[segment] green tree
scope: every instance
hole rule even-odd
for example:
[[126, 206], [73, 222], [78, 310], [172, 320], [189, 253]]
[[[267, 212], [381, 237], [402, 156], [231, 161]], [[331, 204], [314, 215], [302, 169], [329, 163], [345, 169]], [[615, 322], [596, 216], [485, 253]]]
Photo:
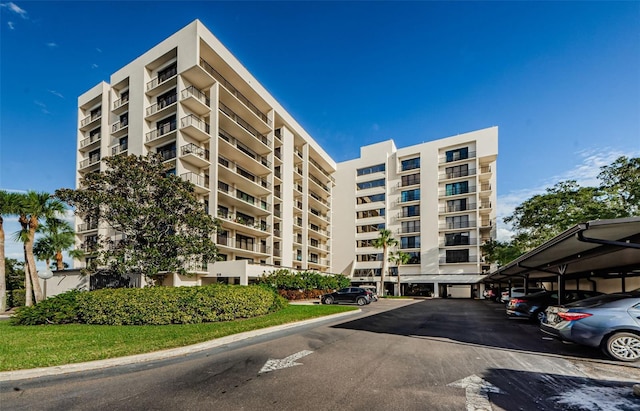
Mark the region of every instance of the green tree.
[[375, 248], [381, 248], [383, 252], [383, 257], [381, 270], [381, 274], [379, 294], [384, 297], [384, 281], [385, 273], [387, 269], [387, 264], [389, 256], [389, 248], [394, 247], [398, 245], [398, 241], [394, 239], [390, 230], [386, 229], [381, 229], [378, 234], [378, 238], [374, 239], [372, 243]]
[[5, 235], [3, 223], [3, 216], [17, 215], [17, 203], [18, 195], [15, 193], [10, 193], [0, 189], [0, 312], [6, 311], [7, 305], [6, 295], [7, 287], [7, 272], [5, 266]]
[[67, 221], [57, 218], [50, 218], [45, 220], [45, 224], [41, 225], [38, 231], [42, 234], [42, 237], [38, 238], [34, 245], [34, 253], [39, 260], [45, 260], [48, 267], [49, 261], [53, 259], [56, 263], [56, 270], [64, 270], [63, 252], [69, 250], [74, 246], [75, 240], [75, 233], [72, 227]]
[[138, 274], [148, 279], [167, 273], [187, 274], [190, 266], [201, 266], [216, 259], [217, 251], [212, 238], [219, 225], [206, 211], [203, 203], [198, 201], [191, 183], [167, 172], [159, 155], [137, 156], [122, 156], [106, 157], [107, 170], [88, 174], [81, 179], [79, 190], [61, 189], [56, 191], [56, 196], [76, 209], [85, 221], [97, 222], [101, 226], [107, 227], [117, 235], [97, 239], [96, 250], [97, 264], [121, 275]]
[[490, 240], [483, 244], [481, 248], [486, 263], [495, 263], [499, 266], [504, 266], [524, 253], [519, 246], [516, 241], [505, 242]]
[[[65, 210], [65, 206], [60, 200], [53, 197], [48, 193], [30, 191], [18, 197], [18, 205], [19, 222], [22, 229], [19, 235], [20, 240], [24, 243], [24, 248], [26, 264], [25, 270], [27, 273], [27, 291], [29, 288], [29, 283], [31, 284], [36, 303], [40, 302], [43, 298], [42, 290], [37, 275], [34, 252], [33, 248], [36, 234], [40, 226], [40, 220], [57, 218]], [[26, 305], [30, 305], [31, 299], [30, 292], [26, 297]]]
[[607, 193], [608, 199], [611, 207], [616, 209], [619, 217], [634, 216], [640, 215], [640, 158], [629, 158], [622, 156], [617, 159], [610, 165], [602, 167], [598, 178], [601, 182], [600, 189]]
[[389, 257], [389, 262], [395, 263], [398, 269], [397, 278], [397, 282], [398, 296], [401, 296], [401, 288], [400, 265], [406, 264], [410, 261], [411, 255], [402, 251], [396, 251], [395, 253], [391, 253]]
[[580, 187], [574, 179], [555, 184], [552, 188], [547, 188], [545, 194], [535, 195], [518, 206], [511, 215], [503, 219], [506, 223], [511, 224], [516, 232], [516, 241], [522, 245], [524, 252], [536, 247], [567, 229], [579, 223], [596, 219], [602, 219], [615, 218], [619, 216], [615, 209], [610, 208], [604, 199], [605, 195], [599, 188], [589, 187]]

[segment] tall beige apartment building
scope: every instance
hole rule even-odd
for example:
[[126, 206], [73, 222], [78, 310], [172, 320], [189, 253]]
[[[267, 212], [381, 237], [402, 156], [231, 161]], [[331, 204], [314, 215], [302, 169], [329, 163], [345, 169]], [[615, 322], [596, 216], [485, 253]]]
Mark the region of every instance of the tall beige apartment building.
[[474, 286], [491, 267], [483, 262], [480, 246], [485, 241], [496, 238], [496, 189], [497, 127], [485, 129], [398, 149], [391, 140], [363, 147], [359, 158], [338, 164], [336, 175], [337, 186], [340, 194], [334, 197], [333, 207], [342, 211], [335, 214], [334, 221], [332, 262], [335, 270], [351, 276], [353, 283], [372, 284], [379, 282], [383, 256], [382, 249], [372, 246], [381, 229], [388, 229], [399, 243], [391, 252], [402, 251], [410, 256], [407, 264], [388, 264], [389, 272], [385, 273], [386, 293], [462, 297], [470, 297], [483, 291], [479, 286]]
[[[334, 181], [335, 163], [327, 154], [216, 38], [200, 21], [196, 20], [113, 74], [109, 83], [102, 82], [78, 98], [77, 181], [85, 174], [105, 168], [102, 158], [113, 155], [159, 153], [164, 159], [169, 171], [194, 184], [199, 199], [207, 206], [209, 213], [222, 221], [222, 231], [218, 232], [216, 241], [222, 261], [196, 269], [196, 276], [166, 278], [165, 285], [205, 284], [218, 281], [246, 284], [263, 273], [280, 266], [329, 272], [331, 268], [331, 204]], [[116, 238], [119, 234], [79, 218], [77, 222], [78, 240], [85, 250], [90, 251], [98, 233]], [[75, 266], [83, 266], [92, 258], [90, 253], [83, 261], [76, 261]]]
[[[399, 249], [411, 255], [409, 264], [392, 268], [386, 286], [392, 292], [399, 272], [403, 293], [430, 288], [436, 295], [471, 292], [471, 287], [489, 267], [481, 262], [480, 243], [495, 236], [495, 163], [497, 152], [497, 127], [399, 149], [390, 140], [362, 148], [360, 158], [337, 164], [198, 19], [111, 75], [109, 83], [101, 82], [78, 98], [77, 183], [88, 173], [104, 169], [103, 157], [116, 155], [158, 153], [164, 158], [167, 170], [194, 184], [196, 193], [212, 215], [222, 220], [222, 229], [215, 238], [222, 261], [191, 269], [197, 275], [183, 277], [176, 274], [164, 279], [164, 285], [199, 285], [215, 282], [248, 284], [267, 271], [280, 267], [350, 275], [354, 283], [375, 283], [381, 271], [381, 252], [370, 245], [380, 228], [389, 228], [401, 243]], [[119, 233], [79, 217], [76, 226], [78, 242], [89, 254], [73, 266], [85, 267], [93, 257], [91, 252], [99, 234], [117, 240]], [[464, 284], [463, 292], [454, 288]]]

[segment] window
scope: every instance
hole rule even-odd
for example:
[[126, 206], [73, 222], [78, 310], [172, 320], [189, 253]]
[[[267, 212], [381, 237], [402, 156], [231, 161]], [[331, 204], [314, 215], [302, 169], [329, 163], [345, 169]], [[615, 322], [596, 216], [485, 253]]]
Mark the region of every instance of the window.
[[226, 207], [222, 206], [218, 206], [217, 215], [220, 217], [224, 218], [228, 218], [229, 214], [229, 209]]
[[413, 189], [415, 190], [411, 190], [403, 191], [401, 193], [401, 202], [405, 202], [414, 201], [420, 200], [420, 189]]
[[369, 239], [365, 240], [357, 240], [356, 242], [356, 246], [357, 248], [370, 247], [374, 247], [373, 242], [375, 241], [372, 239]]
[[408, 255], [409, 253], [410, 258], [407, 264], [419, 264], [421, 263], [420, 252], [407, 252]]
[[382, 187], [385, 186], [385, 179], [380, 179], [376, 180], [366, 182], [358, 183], [357, 184], [357, 189], [359, 190], [378, 187]]
[[463, 164], [465, 165], [461, 165], [452, 167], [447, 167], [445, 170], [447, 179], [448, 178], [454, 178], [468, 176], [469, 174], [469, 165], [467, 164]]
[[419, 206], [415, 205], [417, 206], [406, 206], [402, 208], [402, 213], [401, 217], [405, 218], [408, 217], [420, 216], [420, 210]]
[[385, 210], [383, 207], [382, 209], [370, 210], [363, 211], [357, 212], [357, 217], [358, 219], [375, 217], [384, 216], [385, 214]]
[[129, 90], [124, 90], [120, 95], [121, 104], [123, 104], [129, 101]]
[[254, 248], [254, 239], [250, 237], [245, 236], [241, 234], [236, 234], [236, 248], [239, 248], [247, 250], [253, 250]]
[[317, 254], [311, 253], [310, 254], [309, 262], [314, 263], [318, 263], [319, 259]]
[[177, 73], [177, 68], [176, 63], [173, 63], [173, 64], [163, 69], [158, 71], [158, 79], [159, 83], [163, 82], [176, 75]]
[[176, 143], [174, 142], [158, 148], [157, 149], [157, 153], [161, 156], [163, 161], [166, 161], [172, 159], [176, 157]]
[[464, 216], [447, 217], [446, 220], [446, 228], [449, 229], [453, 229], [466, 228], [470, 227], [469, 220], [469, 216], [467, 215], [462, 215]]
[[255, 219], [254, 217], [240, 212], [236, 212], [236, 222], [246, 225], [251, 225], [255, 224]]
[[469, 193], [469, 182], [467, 181], [462, 181], [464, 182], [459, 182], [451, 184], [446, 184], [446, 195], [448, 196], [453, 195], [464, 194]]
[[401, 177], [401, 186], [408, 186], [413, 185], [420, 184], [420, 175], [421, 174], [417, 173], [415, 174], [407, 175]]
[[157, 105], [157, 109], [159, 110], [172, 104], [176, 102], [177, 100], [177, 93], [175, 88], [168, 92], [161, 95], [157, 97], [156, 101]]
[[445, 245], [448, 246], [466, 245], [470, 245], [470, 232], [465, 232], [463, 233], [455, 233], [445, 234]]
[[457, 200], [448, 200], [446, 204], [446, 212], [453, 212], [464, 211], [468, 209], [467, 206], [467, 199], [459, 199]]
[[91, 120], [94, 120], [100, 117], [101, 117], [101, 106], [90, 111]]
[[354, 272], [353, 276], [356, 277], [363, 277], [380, 276], [381, 274], [381, 269], [379, 268], [374, 268], [376, 269], [370, 268], [372, 269], [355, 269]]
[[90, 131], [89, 136], [91, 140], [92, 141], [96, 141], [94, 140], [100, 137], [100, 135], [101, 129], [99, 128], [97, 128]]
[[368, 204], [374, 202], [381, 202], [385, 201], [385, 197], [386, 198], [384, 193], [372, 195], [369, 196], [357, 197], [357, 204]]
[[372, 224], [360, 226], [357, 226], [357, 231], [358, 233], [377, 232], [383, 229], [385, 229], [385, 224], [383, 223], [379, 223], [381, 224]]
[[310, 244], [312, 247], [316, 247], [316, 249], [319, 245], [319, 241], [316, 239], [311, 238], [310, 240]]
[[161, 120], [156, 123], [157, 131], [158, 129], [158, 134], [161, 135], [168, 133], [176, 129], [176, 120], [175, 115], [174, 115]]
[[404, 233], [411, 233], [420, 232], [420, 221], [418, 220], [414, 220], [412, 221], [405, 221], [401, 223], [401, 232]]
[[458, 149], [454, 150], [446, 151], [446, 162], [449, 162], [461, 160], [469, 158], [469, 154], [468, 147]]
[[240, 190], [236, 190], [236, 197], [248, 203], [253, 204], [255, 203], [255, 197], [252, 196]]
[[363, 168], [357, 170], [357, 174], [358, 176], [370, 174], [380, 172], [384, 172], [385, 170], [385, 164], [380, 164], [372, 166]]
[[469, 262], [469, 250], [464, 249], [466, 250], [447, 250], [446, 253], [446, 263], [456, 263]]
[[420, 248], [420, 236], [413, 236], [409, 237], [401, 237], [400, 242], [400, 247], [401, 249], [414, 248]]
[[404, 171], [420, 168], [420, 157], [416, 157], [416, 158], [409, 159], [401, 161], [401, 170]]
[[381, 261], [383, 260], [383, 254], [379, 253], [378, 254], [374, 253], [375, 254], [367, 254], [357, 255], [356, 257], [356, 261], [360, 262]]
[[128, 113], [125, 113], [119, 117], [119, 127], [124, 127], [128, 125]]

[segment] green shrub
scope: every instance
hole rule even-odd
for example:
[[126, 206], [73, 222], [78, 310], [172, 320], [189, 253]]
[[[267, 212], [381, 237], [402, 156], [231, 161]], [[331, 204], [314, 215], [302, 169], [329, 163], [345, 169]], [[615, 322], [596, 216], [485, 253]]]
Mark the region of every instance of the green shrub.
[[240, 286], [215, 284], [201, 287], [167, 287], [104, 289], [88, 292], [71, 291], [45, 300], [32, 307], [21, 308], [12, 319], [12, 323], [22, 325], [80, 323], [110, 325], [146, 325], [189, 324], [206, 322], [225, 321], [258, 316], [280, 310], [286, 306], [287, 301], [265, 286]]
[[19, 307], [14, 315], [11, 319], [12, 324], [29, 325], [52, 324], [66, 324], [78, 322], [78, 296], [84, 293], [79, 291], [73, 290], [49, 298], [29, 307]]
[[25, 305], [26, 296], [25, 289], [15, 289], [7, 292], [7, 307], [21, 307]]
[[[280, 269], [264, 274], [259, 280], [259, 284], [266, 284], [278, 290], [301, 290], [306, 291], [315, 290], [319, 290], [323, 291], [344, 288], [350, 286], [350, 280], [346, 276], [338, 274], [334, 275], [324, 275], [314, 271], [305, 271], [300, 273], [296, 273], [286, 269]], [[283, 295], [290, 295], [288, 292]]]

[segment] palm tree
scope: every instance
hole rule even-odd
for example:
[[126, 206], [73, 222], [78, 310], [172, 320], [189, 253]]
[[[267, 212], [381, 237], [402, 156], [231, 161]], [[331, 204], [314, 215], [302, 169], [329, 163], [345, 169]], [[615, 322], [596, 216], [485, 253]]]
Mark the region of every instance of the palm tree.
[[401, 286], [400, 269], [400, 265], [405, 264], [409, 262], [411, 257], [410, 254], [400, 251], [391, 254], [388, 261], [395, 263], [398, 269], [397, 278], [397, 282], [398, 296], [401, 296]]
[[0, 312], [4, 312], [7, 308], [6, 291], [5, 253], [5, 234], [3, 224], [3, 216], [14, 215], [16, 214], [17, 206], [16, 208], [18, 195], [15, 193], [10, 193], [0, 189]]
[[383, 252], [383, 257], [381, 271], [380, 290], [379, 292], [381, 296], [384, 296], [384, 276], [387, 269], [388, 253], [388, 249], [391, 247], [397, 246], [398, 241], [392, 237], [392, 232], [387, 229], [380, 229], [378, 238], [374, 239], [372, 243], [375, 248], [382, 248]]
[[43, 298], [42, 290], [40, 286], [37, 274], [33, 248], [35, 239], [35, 235], [40, 223], [41, 218], [49, 219], [55, 218], [65, 210], [64, 204], [60, 200], [53, 198], [49, 193], [38, 193], [34, 191], [29, 191], [28, 193], [20, 196], [18, 205], [19, 219], [22, 229], [20, 236], [24, 243], [26, 265], [33, 288], [36, 303], [40, 302]]
[[71, 225], [66, 221], [55, 217], [46, 219], [45, 224], [39, 226], [38, 231], [44, 235], [36, 241], [34, 245], [34, 253], [39, 260], [45, 260], [49, 267], [49, 259], [55, 259], [56, 263], [56, 270], [64, 270], [63, 256], [62, 252], [71, 249], [75, 242], [75, 233]]

